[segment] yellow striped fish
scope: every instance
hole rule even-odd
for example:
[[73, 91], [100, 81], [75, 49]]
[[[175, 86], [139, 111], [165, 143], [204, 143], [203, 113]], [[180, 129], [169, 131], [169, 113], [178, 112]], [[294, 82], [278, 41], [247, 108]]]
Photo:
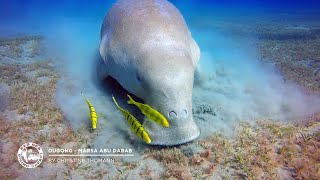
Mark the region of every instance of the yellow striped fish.
[[131, 128], [137, 135], [140, 138], [148, 144], [151, 142], [151, 139], [150, 139], [148, 134], [144, 129], [143, 127], [139, 122], [130, 112], [123, 109], [118, 105], [114, 97], [112, 95], [112, 98], [114, 102], [119, 110], [123, 115], [126, 119], [129, 124], [130, 124]]
[[134, 101], [130, 95], [127, 95], [129, 99], [128, 104], [132, 104], [136, 105], [145, 116], [151, 121], [153, 121], [160, 125], [165, 127], [169, 127], [169, 124], [166, 118], [160, 113], [146, 104], [144, 104]]
[[85, 100], [89, 108], [90, 112], [89, 114], [92, 125], [92, 128], [95, 129], [96, 129], [97, 119], [98, 117], [93, 106], [86, 97]]

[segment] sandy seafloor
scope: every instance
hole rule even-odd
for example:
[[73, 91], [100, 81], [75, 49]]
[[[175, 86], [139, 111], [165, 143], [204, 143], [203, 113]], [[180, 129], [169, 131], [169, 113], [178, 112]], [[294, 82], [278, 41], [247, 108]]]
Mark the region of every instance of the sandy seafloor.
[[[130, 133], [122, 117], [110, 103], [101, 100], [111, 98], [106, 95], [100, 96], [88, 95], [97, 109], [111, 108], [99, 121], [98, 129], [94, 131], [90, 130], [90, 124], [84, 112], [74, 116], [69, 114], [66, 110], [76, 108], [81, 105], [80, 110], [87, 110], [83, 100], [69, 98], [80, 92], [77, 88], [77, 79], [66, 76], [59, 69], [60, 65], [54, 56], [46, 54], [45, 36], [37, 35], [20, 35], [16, 37], [3, 37], [0, 41], [0, 153], [0, 179], [140, 179], [302, 179], [320, 179], [320, 111], [316, 111], [317, 107], [309, 107], [313, 103], [308, 104], [307, 109], [313, 109], [312, 113], [294, 120], [290, 120], [291, 116], [282, 116], [287, 120], [262, 115], [250, 120], [240, 118], [251, 116], [242, 116], [235, 118], [227, 112], [232, 110], [232, 104], [230, 109], [223, 104], [217, 104], [201, 101], [206, 97], [196, 94], [200, 92], [213, 93], [221, 93], [230, 91], [211, 91], [209, 86], [201, 78], [209, 81], [222, 80], [217, 77], [206, 77], [200, 76], [195, 80], [193, 108], [194, 119], [202, 131], [201, 137], [189, 143], [173, 147], [157, 147], [143, 145], [140, 140]], [[261, 66], [272, 67], [274, 72], [278, 73], [284, 82], [290, 82], [307, 96], [318, 97], [320, 90], [320, 23], [313, 19], [305, 20], [288, 19], [285, 21], [278, 16], [273, 19], [247, 22], [230, 20], [228, 21], [216, 19], [215, 23], [207, 24], [200, 21], [192, 22], [193, 34], [199, 41], [203, 59], [214, 55], [206, 53], [209, 48], [203, 48], [203, 44], [214, 39], [208, 40], [197, 35], [197, 28], [201, 29], [210, 35], [205, 29], [216, 29], [230, 33], [235, 37], [241, 37], [248, 34], [253, 34], [256, 38], [254, 45], [257, 49], [257, 56]], [[73, 162], [49, 162], [48, 148], [113, 148], [133, 148], [135, 157], [114, 157], [114, 163], [96, 162], [77, 163]], [[23, 168], [18, 162], [16, 155], [18, 149], [24, 142], [34, 142], [40, 145], [44, 152], [44, 159], [39, 167], [32, 169]], [[222, 68], [215, 73], [223, 77], [227, 68]], [[125, 98], [123, 93], [115, 94], [120, 101]], [[223, 121], [228, 121], [228, 117], [233, 120], [224, 126]], [[222, 83], [222, 88], [235, 88]], [[57, 98], [57, 90], [65, 95]], [[256, 105], [248, 103], [248, 108], [252, 108]], [[296, 97], [292, 94], [284, 99]], [[290, 107], [282, 111], [290, 112]], [[86, 93], [89, 89], [80, 89]], [[114, 112], [111, 119], [109, 112]], [[115, 125], [115, 121], [123, 122]], [[210, 130], [204, 128], [209, 126]], [[254, 91], [249, 88], [249, 92]]]

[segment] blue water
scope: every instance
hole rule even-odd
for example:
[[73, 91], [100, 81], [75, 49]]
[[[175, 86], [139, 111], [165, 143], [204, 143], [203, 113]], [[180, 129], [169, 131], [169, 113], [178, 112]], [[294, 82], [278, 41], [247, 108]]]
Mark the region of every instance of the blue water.
[[[26, 0], [27, 1], [20, 0], [0, 0], [0, 7], [1, 35], [7, 34], [26, 33], [37, 33], [45, 28], [43, 27], [52, 23], [59, 18], [75, 18], [81, 21], [87, 20], [96, 21], [101, 21], [105, 13], [111, 6], [114, 1], [106, 0], [97, 0], [93, 2], [88, 0], [60, 0], [56, 1]], [[217, 19], [226, 18], [241, 19], [253, 16], [253, 18], [260, 18], [259, 15], [272, 15], [279, 18], [278, 15], [285, 14], [292, 16], [300, 13], [300, 17], [305, 17], [319, 19], [320, 8], [320, 4], [317, 0], [299, 1], [281, 1], [271, 0], [257, 1], [251, 0], [243, 1], [231, 0], [227, 1], [217, 0], [210, 1], [206, 0], [199, 1], [195, 0], [182, 1], [176, 0], [171, 2], [182, 12], [188, 24], [192, 26], [191, 22], [194, 18], [198, 21], [204, 21], [200, 19]]]
[[[260, 118], [269, 118], [277, 120], [299, 119], [319, 110], [320, 102], [319, 97], [304, 95], [294, 83], [284, 82], [282, 77], [277, 72], [274, 66], [264, 65], [259, 62], [259, 51], [256, 44], [259, 40], [259, 35], [254, 31], [248, 31], [256, 27], [275, 26], [283, 27], [290, 26], [298, 26], [307, 27], [316, 25], [320, 19], [320, 4], [315, 1], [244, 1], [201, 1], [191, 0], [189, 1], [171, 1], [180, 11], [184, 17], [189, 28], [201, 51], [201, 57], [193, 94], [193, 102], [195, 106], [201, 104], [209, 105], [217, 109], [217, 117], [203, 117], [207, 121], [202, 121], [195, 117], [196, 122], [201, 129], [202, 137], [217, 131], [229, 134], [233, 131], [234, 126], [240, 121], [247, 121], [252, 122]], [[64, 1], [19, 1], [1, 0], [0, 7], [0, 36], [5, 37], [21, 35], [44, 35], [49, 57], [56, 57], [56, 63], [63, 76], [59, 83], [56, 100], [66, 115], [66, 120], [71, 123], [74, 129], [78, 129], [86, 120], [86, 114], [81, 112], [85, 112], [86, 107], [79, 92], [84, 92], [88, 98], [95, 103], [96, 110], [108, 117], [121, 118], [111, 101], [110, 96], [104, 93], [92, 83], [90, 78], [92, 61], [96, 56], [99, 44], [100, 28], [104, 16], [114, 1], [99, 0], [95, 1], [74, 0]], [[109, 128], [95, 142], [102, 144], [119, 129], [113, 130]], [[64, 93], [64, 86], [67, 82], [73, 84], [75, 90], [69, 94]], [[111, 126], [126, 130], [124, 122], [116, 121]], [[119, 137], [119, 142], [125, 143], [125, 137]]]

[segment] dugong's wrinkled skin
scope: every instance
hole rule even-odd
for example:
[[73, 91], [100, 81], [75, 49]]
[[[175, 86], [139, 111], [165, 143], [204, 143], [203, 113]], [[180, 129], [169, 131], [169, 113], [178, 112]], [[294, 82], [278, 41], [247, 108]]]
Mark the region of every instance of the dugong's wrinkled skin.
[[100, 54], [106, 65], [99, 70], [100, 76], [110, 75], [115, 79], [129, 92], [144, 100], [145, 103], [157, 110], [167, 118], [170, 124], [169, 128], [162, 127], [155, 123], [145, 120], [143, 124], [152, 141], [151, 144], [160, 145], [175, 145], [185, 143], [194, 139], [199, 136], [200, 132], [193, 120], [192, 113], [192, 94], [194, 74], [195, 67], [200, 57], [200, 52], [196, 43], [193, 39], [182, 16], [176, 8], [170, 3], [164, 0], [120, 0], [114, 4], [105, 17], [101, 30]]

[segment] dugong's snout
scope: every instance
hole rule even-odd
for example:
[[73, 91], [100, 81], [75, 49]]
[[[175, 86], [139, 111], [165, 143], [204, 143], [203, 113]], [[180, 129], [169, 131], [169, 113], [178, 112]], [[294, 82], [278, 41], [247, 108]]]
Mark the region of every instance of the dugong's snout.
[[[144, 101], [147, 104], [161, 113], [166, 118], [169, 123], [169, 127], [163, 127], [158, 124], [145, 119], [143, 123], [145, 129], [148, 133], [151, 139], [151, 144], [158, 145], [179, 145], [193, 140], [199, 136], [200, 132], [193, 119], [192, 110], [192, 94], [194, 74], [193, 66], [189, 63], [184, 63], [189, 60], [184, 57], [174, 56], [176, 57], [167, 57], [164, 61], [158, 62], [159, 66], [155, 66], [152, 70], [144, 70], [144, 75], [142, 79], [143, 93], [138, 94]], [[157, 59], [156, 57], [151, 57], [150, 63], [153, 59]], [[169, 60], [175, 59], [174, 64]], [[161, 56], [165, 58], [165, 55]]]
[[194, 122], [192, 114], [192, 106], [191, 97], [189, 98], [182, 98], [179, 100], [175, 99], [170, 101], [171, 100], [163, 101], [159, 100], [160, 98], [156, 99], [159, 101], [152, 101], [150, 105], [154, 107], [167, 119], [169, 123], [169, 127], [164, 127], [150, 121], [146, 119], [144, 121], [144, 125], [145, 129], [148, 133], [151, 139], [151, 144], [156, 145], [177, 145], [185, 143], [193, 140], [199, 136], [200, 132], [197, 126]]
[[160, 126], [145, 119], [144, 124], [145, 130], [148, 132], [151, 139], [151, 144], [156, 145], [177, 145], [185, 143], [193, 140], [199, 136], [200, 132], [197, 126], [194, 122], [193, 120], [192, 113], [188, 113], [187, 109], [183, 109], [179, 111], [175, 110], [176, 111], [170, 111], [165, 117], [168, 119], [170, 126], [166, 128], [167, 127]]

